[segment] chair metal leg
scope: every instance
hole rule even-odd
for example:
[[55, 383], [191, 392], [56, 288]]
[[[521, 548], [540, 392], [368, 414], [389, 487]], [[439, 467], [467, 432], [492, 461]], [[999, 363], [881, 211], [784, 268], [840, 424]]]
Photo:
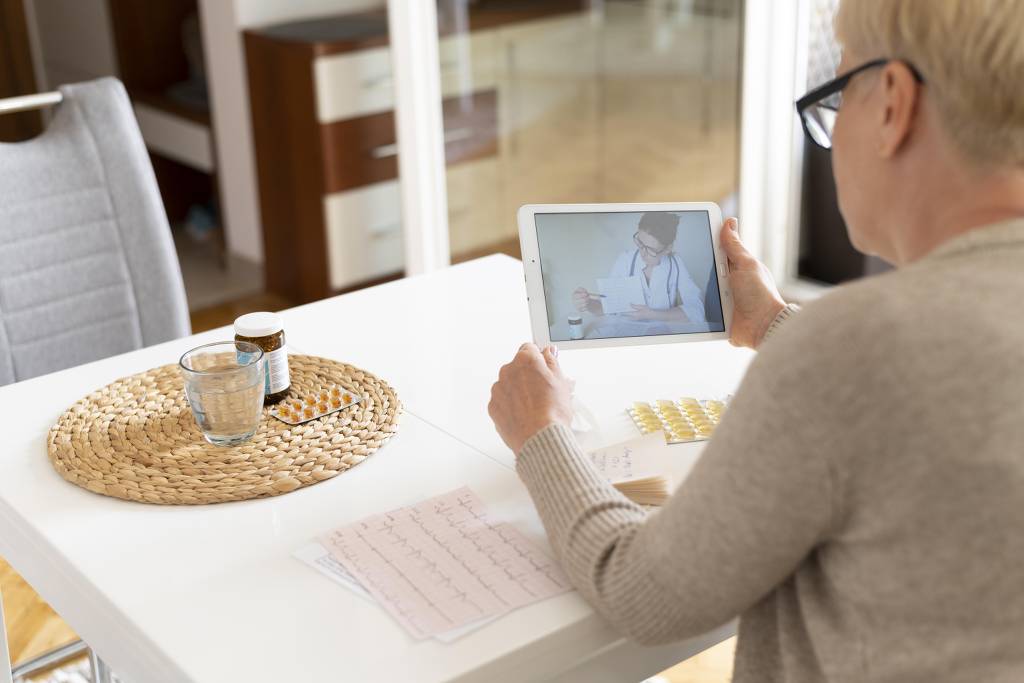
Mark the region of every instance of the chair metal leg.
[[11, 668], [3, 610], [2, 592], [0, 595], [0, 683], [12, 683], [13, 675]]
[[82, 655], [88, 651], [88, 645], [79, 639], [73, 642], [42, 654], [15, 667], [12, 672], [15, 681], [40, 673], [66, 661]]
[[99, 657], [93, 650], [90, 650], [90, 663], [92, 675], [92, 683], [111, 683], [111, 672], [109, 667]]

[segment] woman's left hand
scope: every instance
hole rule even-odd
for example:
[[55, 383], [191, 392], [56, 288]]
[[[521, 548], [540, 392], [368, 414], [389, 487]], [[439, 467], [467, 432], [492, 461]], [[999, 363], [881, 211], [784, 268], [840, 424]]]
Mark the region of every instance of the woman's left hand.
[[500, 436], [513, 452], [517, 454], [528, 439], [542, 429], [554, 423], [570, 426], [572, 419], [572, 393], [575, 382], [564, 375], [558, 363], [555, 347], [548, 347], [542, 352], [535, 344], [524, 344], [511, 362], [501, 368], [498, 380], [493, 386], [488, 411]]
[[660, 312], [653, 310], [645, 305], [631, 304], [633, 312], [626, 314], [630, 319], [647, 321], [660, 319]]

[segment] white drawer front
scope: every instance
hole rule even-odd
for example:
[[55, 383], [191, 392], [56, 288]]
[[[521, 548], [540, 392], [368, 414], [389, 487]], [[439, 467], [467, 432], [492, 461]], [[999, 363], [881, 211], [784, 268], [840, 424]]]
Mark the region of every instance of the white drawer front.
[[185, 118], [172, 115], [143, 103], [135, 103], [134, 110], [139, 128], [148, 149], [161, 154], [198, 170], [209, 173], [215, 171], [215, 164], [209, 127]]
[[357, 283], [401, 271], [403, 267], [403, 251], [399, 186], [397, 181], [388, 181], [349, 191], [326, 196], [324, 202], [330, 286], [334, 289], [341, 289]]
[[340, 54], [316, 59], [313, 63], [318, 119], [321, 124], [391, 109], [394, 101], [389, 48], [382, 47], [357, 52]]
[[[350, 53], [346, 53], [319, 58], [313, 61], [318, 121], [322, 124], [390, 110], [394, 107], [393, 82], [389, 48], [381, 47]], [[487, 31], [469, 35], [450, 36], [441, 40], [439, 46], [441, 66], [442, 96], [448, 96], [494, 88], [498, 81], [498, 40], [495, 32]]]

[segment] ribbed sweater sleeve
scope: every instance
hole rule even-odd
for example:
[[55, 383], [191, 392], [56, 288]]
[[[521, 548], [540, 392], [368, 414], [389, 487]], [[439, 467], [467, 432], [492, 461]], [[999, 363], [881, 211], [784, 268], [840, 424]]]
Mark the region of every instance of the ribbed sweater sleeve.
[[789, 320], [800, 311], [800, 306], [796, 304], [790, 303], [785, 306], [777, 315], [766, 331], [762, 342], [770, 338]]
[[833, 478], [828, 461], [808, 446], [819, 439], [814, 421], [797, 418], [804, 406], [778, 403], [773, 397], [789, 379], [756, 360], [716, 432], [687, 479], [661, 510], [650, 515], [620, 494], [599, 475], [567, 426], [552, 424], [530, 438], [517, 456], [517, 471], [530, 492], [554, 548], [576, 588], [618, 630], [645, 644], [669, 642], [704, 633], [747, 610], [794, 570], [830, 527], [833, 517]]

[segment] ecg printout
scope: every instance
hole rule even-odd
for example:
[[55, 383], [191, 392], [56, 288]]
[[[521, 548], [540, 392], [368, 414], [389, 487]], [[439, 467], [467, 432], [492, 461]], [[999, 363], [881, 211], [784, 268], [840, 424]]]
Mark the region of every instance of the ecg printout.
[[572, 590], [568, 580], [558, 566], [511, 525], [489, 521], [484, 504], [470, 489], [464, 487], [417, 504], [369, 517], [331, 532], [321, 539], [325, 547], [394, 618], [416, 639], [427, 638], [487, 617], [495, 617], [522, 606]]
[[[337, 561], [327, 548], [317, 542], [312, 542], [294, 552], [294, 557], [336, 583], [345, 587], [369, 602], [376, 603], [375, 599], [363, 588], [341, 563]], [[467, 634], [484, 627], [494, 619], [483, 619], [455, 629], [436, 634], [434, 638], [440, 642], [451, 643]]]

